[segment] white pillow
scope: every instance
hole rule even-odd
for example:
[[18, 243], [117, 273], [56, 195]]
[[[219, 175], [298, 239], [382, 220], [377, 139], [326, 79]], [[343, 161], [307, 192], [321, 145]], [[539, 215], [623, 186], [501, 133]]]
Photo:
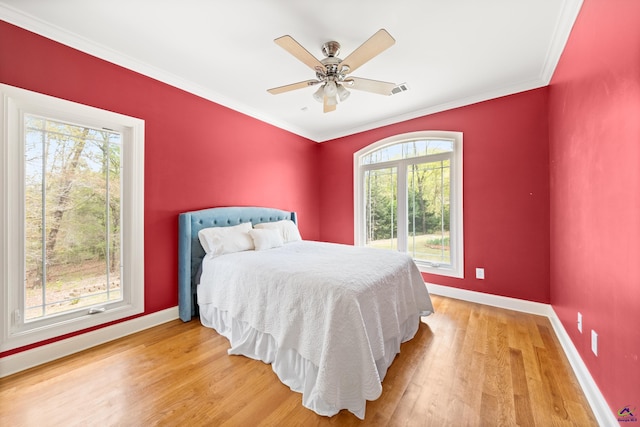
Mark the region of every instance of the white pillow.
[[251, 222], [239, 224], [235, 226], [223, 227], [214, 227], [201, 229], [198, 233], [198, 237], [201, 244], [206, 253], [215, 256], [236, 252], [250, 250], [254, 249], [253, 239], [248, 233], [252, 228]]
[[284, 243], [286, 243], [303, 240], [302, 239], [297, 226], [293, 221], [289, 220], [281, 220], [281, 221], [256, 224], [254, 227], [256, 229], [274, 229], [278, 230], [281, 236]]
[[257, 251], [264, 250], [283, 246], [283, 241], [281, 236], [278, 230], [274, 229], [253, 229], [248, 232], [251, 237], [252, 237], [256, 252]]

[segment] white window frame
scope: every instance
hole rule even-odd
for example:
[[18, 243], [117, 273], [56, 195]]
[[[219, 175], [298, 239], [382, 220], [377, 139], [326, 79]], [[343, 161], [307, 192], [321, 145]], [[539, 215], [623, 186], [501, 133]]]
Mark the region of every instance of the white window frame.
[[[0, 158], [0, 188], [2, 192], [0, 199], [0, 232], [2, 239], [2, 253], [0, 257], [0, 308], [2, 312], [0, 319], [0, 351], [9, 350], [132, 316], [144, 312], [144, 124], [143, 120], [6, 85], [0, 83], [0, 120], [2, 120]], [[43, 320], [25, 322], [22, 305], [25, 279], [24, 240], [24, 135], [23, 126], [25, 114], [32, 114], [89, 127], [110, 129], [121, 133], [123, 138], [121, 159], [122, 181], [122, 276], [123, 301], [113, 304], [106, 303], [77, 311], [72, 315], [52, 316]], [[89, 314], [91, 308], [104, 308], [104, 311], [96, 310]]]
[[[447, 266], [427, 262], [415, 261], [421, 272], [438, 275], [460, 278], [464, 278], [464, 243], [463, 220], [463, 136], [462, 132], [445, 131], [421, 131], [392, 136], [373, 143], [354, 153], [354, 244], [363, 247], [366, 243], [365, 223], [364, 172], [372, 167], [360, 164], [361, 158], [375, 151], [385, 147], [415, 140], [434, 139], [452, 140], [454, 144], [454, 149], [451, 155], [450, 223], [451, 265]], [[406, 193], [406, 173], [400, 170], [404, 166], [413, 162], [413, 158], [394, 162], [388, 162], [399, 166], [398, 173], [398, 201], [396, 214], [398, 221], [398, 247], [400, 248], [408, 236], [407, 213], [407, 204], [406, 197], [400, 197], [401, 192]], [[400, 230], [406, 230], [401, 236]]]

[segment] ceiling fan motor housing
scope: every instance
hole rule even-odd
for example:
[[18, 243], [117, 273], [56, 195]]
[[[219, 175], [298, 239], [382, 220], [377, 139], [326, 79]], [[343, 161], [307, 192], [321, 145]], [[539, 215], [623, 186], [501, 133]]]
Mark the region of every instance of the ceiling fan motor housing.
[[344, 74], [340, 68], [341, 59], [336, 57], [327, 57], [320, 61], [324, 66], [325, 69], [321, 72], [317, 72], [317, 77], [321, 80], [333, 80], [340, 81], [344, 78]]
[[339, 67], [343, 60], [337, 57], [340, 51], [340, 44], [335, 41], [330, 41], [323, 44], [322, 51], [325, 56], [325, 58], [320, 61], [324, 66], [326, 68], [322, 72], [318, 71], [317, 74], [318, 79], [326, 81], [343, 81], [349, 70], [347, 66]]

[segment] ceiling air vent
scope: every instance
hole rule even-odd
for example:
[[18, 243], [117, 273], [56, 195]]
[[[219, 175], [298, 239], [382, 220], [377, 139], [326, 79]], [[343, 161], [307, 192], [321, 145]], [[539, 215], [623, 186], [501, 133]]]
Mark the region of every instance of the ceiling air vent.
[[403, 83], [396, 86], [392, 89], [391, 94], [394, 95], [408, 90], [408, 87], [406, 83]]

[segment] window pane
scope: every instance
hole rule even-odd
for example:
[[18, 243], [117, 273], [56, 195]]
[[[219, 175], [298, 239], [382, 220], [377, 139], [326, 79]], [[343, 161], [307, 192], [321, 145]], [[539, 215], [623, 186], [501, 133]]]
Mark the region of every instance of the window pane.
[[25, 320], [35, 320], [41, 317], [121, 299], [120, 284], [120, 160], [121, 135], [114, 132], [82, 127], [62, 122], [27, 116], [25, 122]]
[[417, 157], [436, 154], [453, 151], [453, 141], [449, 140], [429, 139], [423, 140], [414, 140], [403, 143], [403, 158], [407, 159]]
[[382, 169], [365, 171], [365, 202], [366, 246], [389, 249], [397, 249], [397, 222], [396, 218], [397, 206], [397, 170], [395, 167]]
[[397, 144], [382, 148], [371, 153], [361, 158], [361, 164], [363, 165], [380, 163], [392, 160], [397, 160], [403, 158], [403, 148], [401, 144]]
[[406, 159], [448, 152], [453, 152], [454, 146], [454, 141], [445, 139], [417, 139], [384, 147], [360, 158], [360, 165], [366, 165], [398, 160], [402, 159]]
[[26, 270], [25, 283], [27, 305], [25, 314], [26, 319], [43, 316], [44, 297], [42, 284], [43, 234], [42, 224], [43, 208], [43, 190], [42, 167], [44, 156], [43, 150], [45, 146], [44, 141], [45, 136], [44, 127], [44, 121], [26, 117], [26, 124], [35, 126], [25, 128], [25, 257]]
[[408, 209], [408, 251], [414, 259], [440, 264], [451, 264], [450, 233], [450, 160], [409, 165], [407, 173]]

